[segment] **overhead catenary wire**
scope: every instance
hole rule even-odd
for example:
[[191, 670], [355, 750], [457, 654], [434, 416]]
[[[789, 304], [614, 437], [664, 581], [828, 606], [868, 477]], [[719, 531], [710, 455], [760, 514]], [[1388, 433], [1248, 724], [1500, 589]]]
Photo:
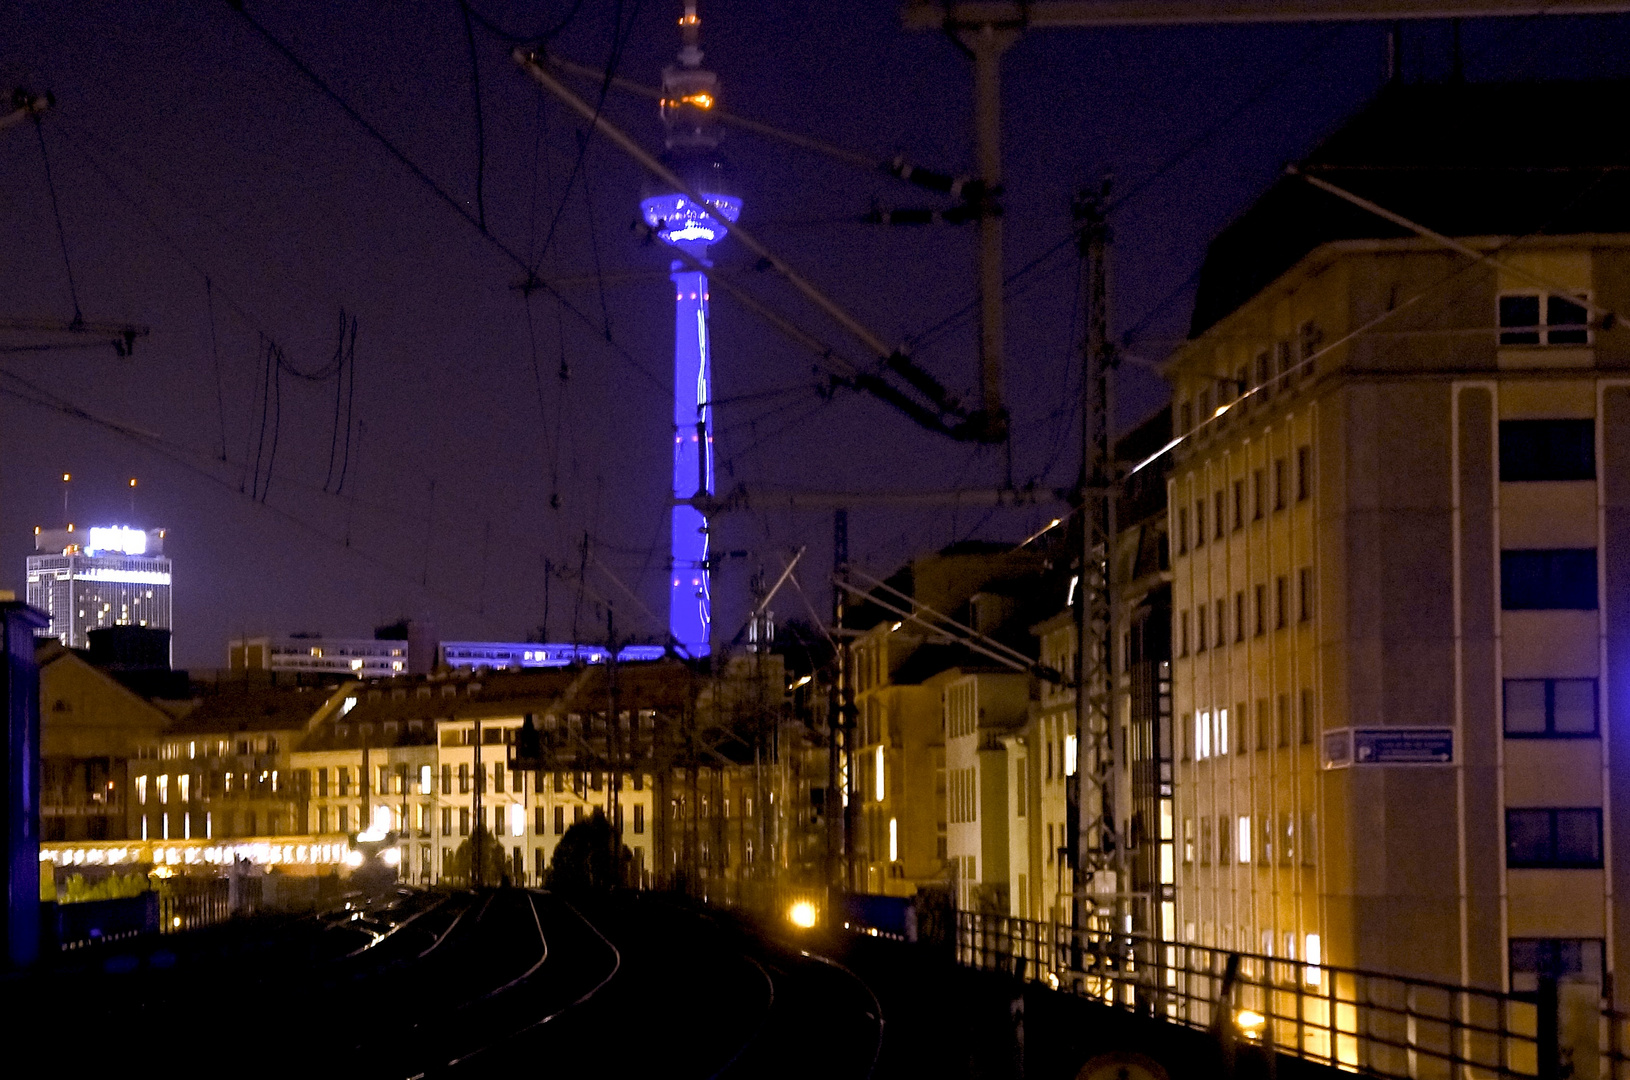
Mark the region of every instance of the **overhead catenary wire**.
[[76, 327], [83, 324], [84, 319], [80, 304], [57, 193], [52, 171], [40, 113], [36, 111], [31, 114], [36, 132], [44, 173], [74, 314], [72, 325]]
[[[558, 305], [584, 324], [598, 330], [595, 320], [537, 274], [527, 260], [489, 229], [455, 196], [431, 177], [395, 143], [365, 117], [285, 43], [262, 24], [240, 3], [233, 8], [252, 30], [397, 161], [437, 198], [468, 223], [497, 251], [525, 274], [530, 287], [546, 291]], [[630, 351], [615, 340], [606, 340], [606, 344], [615, 354], [655, 387], [667, 393], [670, 386], [657, 376]]]

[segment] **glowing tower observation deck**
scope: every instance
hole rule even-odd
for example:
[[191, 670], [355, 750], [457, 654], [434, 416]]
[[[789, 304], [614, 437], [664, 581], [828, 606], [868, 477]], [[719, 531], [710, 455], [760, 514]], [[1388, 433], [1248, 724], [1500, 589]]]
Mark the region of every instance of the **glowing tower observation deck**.
[[[711, 345], [708, 321], [708, 276], [680, 259], [670, 264], [676, 297], [674, 359], [674, 440], [669, 629], [673, 640], [693, 657], [708, 654], [711, 617], [708, 521], [700, 510], [678, 501], [714, 493]], [[640, 202], [643, 218], [663, 242], [683, 251], [699, 265], [708, 266], [707, 251], [739, 216], [742, 203], [725, 182], [725, 166], [718, 154], [718, 137], [712, 118], [718, 87], [716, 74], [701, 68], [702, 53], [698, 45], [700, 24], [694, 0], [688, 0], [680, 23], [682, 42], [677, 65], [664, 69], [661, 115], [665, 129], [665, 163], [705, 205], [680, 192], [654, 192]]]

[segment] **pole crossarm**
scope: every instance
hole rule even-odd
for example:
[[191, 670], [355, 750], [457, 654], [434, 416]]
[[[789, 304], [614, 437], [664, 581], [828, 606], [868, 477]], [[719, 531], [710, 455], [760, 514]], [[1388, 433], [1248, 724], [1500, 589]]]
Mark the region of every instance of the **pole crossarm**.
[[1203, 24], [1254, 24], [1310, 22], [1341, 22], [1624, 13], [1630, 10], [1627, 0], [1426, 0], [1420, 3], [1409, 0], [1029, 0], [954, 0], [950, 2], [907, 0], [901, 17], [907, 30], [939, 30], [984, 25], [1022, 29], [1052, 29], [1131, 26], [1173, 26]]
[[749, 489], [743, 484], [721, 495], [710, 497], [700, 496], [678, 501], [695, 507], [709, 517], [723, 513], [767, 508], [818, 511], [826, 511], [857, 506], [927, 507], [1029, 507], [1069, 503], [1071, 493], [1040, 487], [942, 490], [909, 492], [868, 491], [848, 492], [777, 489]]

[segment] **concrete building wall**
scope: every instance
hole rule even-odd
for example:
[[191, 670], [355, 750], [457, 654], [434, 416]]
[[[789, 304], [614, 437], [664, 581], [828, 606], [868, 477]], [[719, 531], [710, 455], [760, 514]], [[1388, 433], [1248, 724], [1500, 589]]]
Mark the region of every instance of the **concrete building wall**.
[[[1630, 522], [1630, 391], [1610, 371], [1630, 358], [1623, 331], [1612, 328], [1500, 336], [1500, 297], [1545, 293], [1533, 281], [1609, 304], [1630, 299], [1624, 238], [1550, 238], [1501, 256], [1512, 271], [1478, 267], [1411, 241], [1329, 245], [1180, 353], [1170, 368], [1191, 433], [1171, 478], [1174, 580], [1174, 710], [1178, 718], [1179, 937], [1251, 951], [1305, 957], [1315, 938], [1324, 962], [1492, 987], [1521, 989], [1535, 948], [1584, 950], [1584, 978], [1617, 968], [1626, 927], [1614, 901], [1613, 820], [1625, 797], [1613, 787], [1614, 723], [1622, 709], [1630, 566], [1618, 536]], [[1593, 472], [1576, 478], [1502, 476], [1501, 431], [1529, 421], [1588, 421], [1596, 443]], [[1360, 728], [1452, 731], [1451, 762], [1370, 765], [1344, 758]], [[1526, 553], [1559, 551], [1581, 575], [1594, 565], [1597, 597], [1520, 602]], [[1553, 724], [1558, 693], [1587, 694], [1597, 701], [1594, 731], [1522, 730], [1525, 715]], [[1271, 382], [1240, 402], [1224, 380], [1240, 371], [1251, 388], [1265, 369]], [[1322, 353], [1350, 327], [1372, 327], [1384, 316], [1394, 323]], [[1278, 461], [1288, 461], [1292, 497], [1278, 507]], [[1561, 854], [1563, 829], [1581, 829], [1568, 855]], [[1258, 595], [1265, 596], [1267, 626], [1257, 628]], [[1258, 514], [1258, 485], [1266, 482], [1268, 507]], [[1600, 811], [1600, 846], [1586, 834]], [[1293, 613], [1279, 619], [1281, 589]]]

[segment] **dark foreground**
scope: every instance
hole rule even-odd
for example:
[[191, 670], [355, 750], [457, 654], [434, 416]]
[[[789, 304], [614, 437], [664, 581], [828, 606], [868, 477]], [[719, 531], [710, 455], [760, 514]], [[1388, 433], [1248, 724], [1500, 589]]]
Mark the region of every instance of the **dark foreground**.
[[68, 954], [40, 973], [0, 983], [13, 1047], [31, 1046], [48, 1061], [132, 1075], [225, 1073], [236, 1077], [307, 1076], [386, 1077], [565, 1075], [696, 1077], [1072, 1077], [1092, 1054], [1128, 1044], [1155, 1049], [1175, 1077], [1217, 1075], [1217, 1062], [1203, 1037], [1177, 1030], [1138, 1029], [1139, 1022], [1033, 987], [1022, 1005], [1012, 983], [959, 969], [925, 949], [865, 938], [762, 932], [744, 920], [649, 894], [572, 901], [543, 891], [406, 893], [388, 907], [373, 905], [319, 917], [267, 919]]

